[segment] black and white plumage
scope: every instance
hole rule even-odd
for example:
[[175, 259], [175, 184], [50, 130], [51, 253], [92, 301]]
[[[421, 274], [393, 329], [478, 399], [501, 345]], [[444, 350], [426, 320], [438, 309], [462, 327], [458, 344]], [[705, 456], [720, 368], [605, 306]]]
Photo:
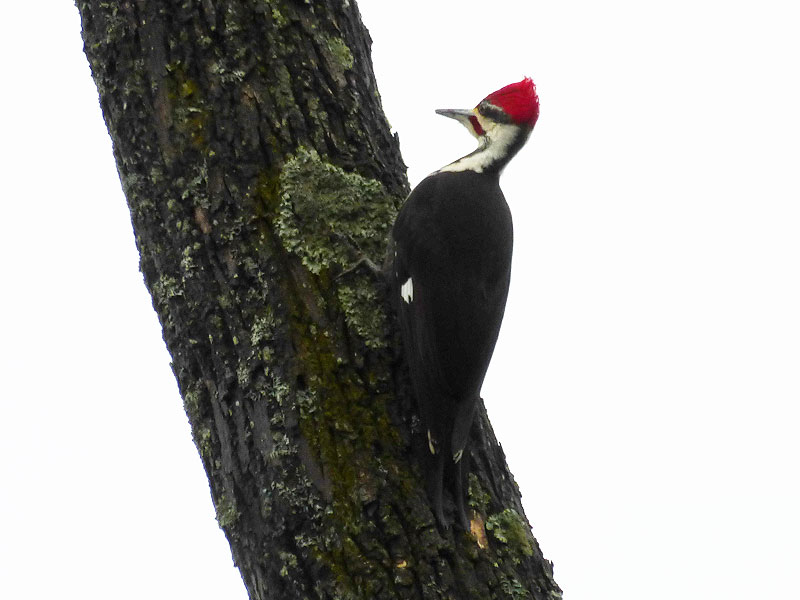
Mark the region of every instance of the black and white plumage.
[[491, 94], [473, 110], [442, 110], [436, 112], [459, 120], [479, 141], [479, 149], [428, 176], [413, 190], [398, 215], [392, 233], [393, 270], [392, 274], [393, 292], [418, 409], [432, 457], [427, 479], [437, 519], [445, 526], [442, 495], [445, 471], [451, 468], [457, 512], [463, 526], [469, 528], [463, 503], [464, 457], [483, 382], [500, 330], [510, 281], [513, 238], [512, 217], [498, 182], [502, 169], [526, 141], [538, 116], [538, 99], [532, 82], [528, 78]]

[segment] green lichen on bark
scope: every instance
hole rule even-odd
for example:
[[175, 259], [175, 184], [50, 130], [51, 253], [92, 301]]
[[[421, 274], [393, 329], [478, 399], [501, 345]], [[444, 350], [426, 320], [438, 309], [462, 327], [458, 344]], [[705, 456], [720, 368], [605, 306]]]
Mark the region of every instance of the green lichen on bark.
[[338, 62], [344, 70], [352, 69], [354, 62], [354, 58], [352, 53], [344, 40], [338, 37], [331, 37], [326, 37], [326, 45], [331, 54], [336, 58]]
[[271, 7], [271, 14], [273, 21], [276, 25], [276, 26], [280, 28], [285, 27], [289, 24], [288, 20], [284, 17], [277, 7]]
[[347, 84], [345, 72], [353, 68], [354, 62], [354, 58], [352, 52], [343, 39], [333, 36], [328, 36], [323, 38], [322, 53], [328, 65], [329, 70], [339, 86], [343, 88]]
[[337, 292], [340, 304], [344, 312], [347, 323], [356, 334], [362, 338], [366, 346], [374, 349], [385, 348], [388, 344], [386, 333], [386, 321], [385, 312], [382, 308], [380, 298], [373, 283], [361, 279], [354, 282], [350, 282], [339, 285]]
[[[388, 193], [380, 182], [341, 169], [322, 159], [316, 152], [300, 148], [285, 164], [279, 178], [279, 202], [274, 228], [285, 250], [297, 256], [310, 272], [327, 280], [349, 269], [363, 257], [375, 263], [382, 263], [390, 227], [397, 210], [398, 199]], [[375, 281], [364, 277], [344, 277], [336, 283], [337, 298], [348, 326], [370, 348], [385, 348], [387, 327], [386, 316]]]
[[[207, 154], [214, 155], [208, 146], [209, 128], [212, 122], [212, 115], [207, 103], [202, 96], [202, 91], [199, 83], [188, 75], [184, 64], [178, 60], [165, 65], [166, 74], [160, 85], [163, 90], [163, 95], [159, 100], [168, 105], [169, 115], [162, 113], [160, 118], [165, 119], [175, 128], [173, 134], [180, 136], [193, 148]], [[168, 161], [174, 157], [168, 156]]]
[[396, 199], [388, 194], [380, 182], [339, 168], [321, 158], [316, 151], [300, 148], [284, 165], [280, 178], [280, 205], [275, 227], [286, 250], [300, 257], [304, 265], [313, 273], [318, 274], [335, 266], [346, 269], [360, 252], [378, 263], [386, 243], [390, 225], [396, 213]]
[[530, 592], [515, 578], [509, 578], [502, 574], [500, 576], [500, 586], [506, 598], [510, 600], [530, 600], [531, 596]]
[[491, 497], [481, 485], [480, 481], [474, 473], [470, 473], [468, 477], [468, 505], [473, 509], [479, 513], [484, 514], [487, 512]]
[[234, 524], [240, 515], [237, 509], [235, 500], [223, 494], [216, 502], [216, 515], [219, 526], [225, 528]]
[[[525, 556], [532, 556], [534, 551], [529, 527], [516, 510], [508, 508], [501, 512], [490, 516], [486, 523], [486, 528], [493, 536], [497, 540], [508, 546], [511, 551], [515, 553], [520, 553]], [[511, 557], [515, 560], [519, 559]]]

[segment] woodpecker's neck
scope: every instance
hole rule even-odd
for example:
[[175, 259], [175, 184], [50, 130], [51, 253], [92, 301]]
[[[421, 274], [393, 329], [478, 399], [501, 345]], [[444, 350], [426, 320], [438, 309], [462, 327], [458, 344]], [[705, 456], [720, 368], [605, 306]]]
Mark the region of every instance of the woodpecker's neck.
[[497, 123], [484, 136], [479, 137], [480, 145], [475, 151], [442, 168], [437, 172], [447, 172], [474, 171], [480, 173], [495, 173], [499, 174], [502, 170], [523, 146], [529, 137], [531, 129], [526, 127], [520, 127], [516, 125]]

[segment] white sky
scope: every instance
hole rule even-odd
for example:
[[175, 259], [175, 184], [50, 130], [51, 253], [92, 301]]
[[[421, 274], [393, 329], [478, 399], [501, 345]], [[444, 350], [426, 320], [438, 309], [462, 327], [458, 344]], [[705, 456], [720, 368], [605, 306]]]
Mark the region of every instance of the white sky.
[[[800, 139], [797, 14], [792, 2], [687, 2], [441, 2], [361, 0], [361, 9], [374, 41], [374, 57], [385, 109], [400, 138], [412, 182], [472, 149], [470, 136], [432, 111], [441, 107], [471, 107], [490, 91], [528, 74], [537, 82], [543, 108], [533, 138], [504, 174], [503, 186], [516, 219], [515, 271], [506, 320], [484, 393], [495, 428], [522, 490], [528, 518], [568, 600], [800, 599], [800, 517], [798, 407], [800, 396]], [[3, 298], [0, 368], [0, 599], [247, 598], [223, 536], [216, 526], [205, 476], [191, 438], [154, 313], [139, 274], [131, 227], [82, 46], [76, 9], [69, 1], [14, 2], [5, 7], [0, 44], [4, 72], [0, 244]]]

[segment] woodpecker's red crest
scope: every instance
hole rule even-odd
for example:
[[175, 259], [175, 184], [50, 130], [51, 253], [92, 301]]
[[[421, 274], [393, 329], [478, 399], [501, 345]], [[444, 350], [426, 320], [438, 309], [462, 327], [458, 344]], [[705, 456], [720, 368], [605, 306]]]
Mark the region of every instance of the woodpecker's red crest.
[[484, 103], [488, 103], [503, 110], [517, 125], [526, 125], [533, 128], [539, 116], [539, 101], [535, 85], [531, 78], [525, 77], [522, 81], [510, 84], [488, 95], [478, 106]]

